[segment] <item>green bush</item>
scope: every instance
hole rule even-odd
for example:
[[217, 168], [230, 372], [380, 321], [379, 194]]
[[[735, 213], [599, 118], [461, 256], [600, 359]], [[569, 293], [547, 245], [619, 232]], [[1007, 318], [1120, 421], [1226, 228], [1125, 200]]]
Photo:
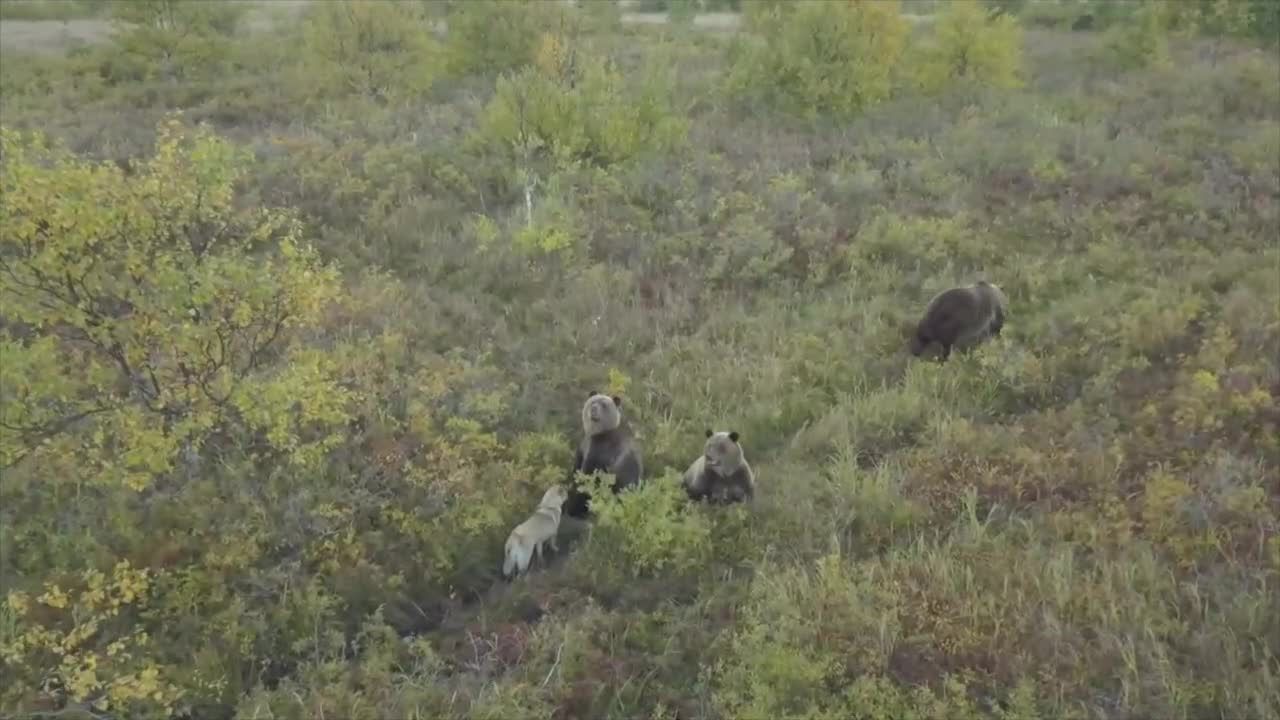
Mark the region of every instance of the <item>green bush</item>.
[[1109, 29], [1104, 39], [1107, 59], [1116, 66], [1125, 69], [1167, 66], [1170, 61], [1168, 37], [1170, 17], [1169, 9], [1164, 3], [1150, 2], [1143, 4], [1135, 11], [1131, 21], [1116, 25]]
[[669, 473], [648, 478], [641, 487], [616, 494], [609, 489], [610, 476], [598, 476], [585, 485], [592, 499], [592, 512], [599, 518], [591, 539], [590, 553], [613, 564], [619, 564], [634, 576], [687, 573], [705, 563], [711, 551], [709, 518], [695, 506], [689, 506], [677, 474]]
[[244, 15], [245, 5], [204, 2], [200, 0], [139, 0], [112, 4], [112, 16], [118, 29], [118, 40], [122, 54], [133, 61], [142, 75], [131, 79], [163, 79], [174, 83], [216, 77], [228, 64], [231, 39]]
[[[936, 96], [910, 86], [944, 29], [963, 52], [995, 26], [989, 15], [937, 0], [904, 0], [913, 27], [889, 73], [890, 95], [846, 113], [847, 61], [874, 46], [854, 20], [848, 38], [811, 5], [768, 1], [779, 13], [741, 33], [618, 22], [614, 4], [489, 4], [484, 12], [530, 12], [526, 40], [482, 48], [484, 22], [433, 36], [432, 18], [467, 3], [272, 4], [273, 23], [251, 2], [234, 29], [200, 28], [225, 60], [166, 81], [153, 58], [101, 42], [62, 56], [5, 42], [0, 191], [0, 716], [368, 718], [671, 717], [977, 718], [1270, 717], [1277, 713], [1275, 592], [1280, 569], [1278, 372], [1279, 57], [1246, 34], [1211, 35], [1174, 16], [1161, 28], [1172, 66], [1120, 73], [1096, 62], [1105, 37], [1043, 28], [1026, 33], [1016, 93], [991, 88], [991, 74], [942, 80]], [[624, 415], [645, 449], [646, 487], [600, 500], [595, 520], [563, 519], [558, 549], [514, 583], [499, 579], [504, 541], [551, 484], [565, 480], [587, 388], [624, 394]], [[941, 364], [910, 357], [905, 339], [934, 292], [983, 277], [999, 282], [1011, 300], [1002, 336]], [[684, 502], [677, 477], [700, 452], [705, 427], [739, 430], [759, 484], [752, 504], [713, 508]], [[832, 108], [795, 123], [807, 101], [753, 87], [724, 103], [733, 60], [783, 47]], [[1124, 31], [1142, 4], [1104, 1], [1058, 8]], [[891, 19], [891, 3], [823, 4], [827, 16]], [[306, 39], [336, 9], [371, 22], [333, 26], [329, 46]], [[453, 65], [459, 45], [497, 56], [494, 65]], [[156, 122], [174, 106], [218, 132]], [[366, 53], [331, 54], [364, 36]]]
[[676, 112], [670, 92], [671, 75], [655, 64], [648, 67], [637, 84], [630, 87], [617, 67], [607, 60], [586, 56], [581, 59], [580, 77], [566, 78], [550, 75], [540, 67], [527, 67], [516, 74], [498, 78], [494, 98], [485, 109], [478, 137], [529, 167], [539, 158], [545, 158], [551, 168], [567, 168], [579, 162], [607, 165], [624, 162], [645, 154], [671, 150], [683, 140], [686, 125]]
[[532, 0], [463, 0], [450, 4], [447, 16], [448, 31], [446, 44], [450, 71], [459, 74], [477, 73], [494, 74], [516, 70], [532, 62], [542, 34], [552, 29], [564, 10], [551, 4]]
[[385, 103], [415, 99], [427, 91], [443, 72], [444, 56], [429, 28], [431, 19], [423, 7], [409, 3], [386, 0], [361, 0], [349, 3], [320, 3], [308, 13], [304, 23], [300, 65], [294, 74], [304, 98], [324, 100], [353, 95]]
[[835, 3], [801, 0], [793, 4], [769, 8], [759, 23], [770, 28], [761, 38], [748, 37], [733, 44], [729, 59], [730, 69], [726, 81], [729, 92], [735, 97], [764, 103], [780, 110], [812, 118], [824, 115], [849, 118], [891, 96], [892, 75], [904, 49], [908, 28], [896, 2], [843, 2]]
[[932, 27], [929, 38], [920, 53], [917, 82], [925, 92], [935, 93], [958, 82], [1005, 88], [1018, 87], [1021, 83], [1022, 61], [1022, 35], [1015, 16], [1007, 13], [988, 13], [977, 0], [956, 0], [947, 4]]

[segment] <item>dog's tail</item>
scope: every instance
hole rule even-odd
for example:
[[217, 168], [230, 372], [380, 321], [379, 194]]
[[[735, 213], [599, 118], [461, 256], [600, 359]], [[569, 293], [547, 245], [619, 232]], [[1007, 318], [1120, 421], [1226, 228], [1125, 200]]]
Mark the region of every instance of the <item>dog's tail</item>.
[[505, 556], [503, 566], [503, 575], [508, 578], [512, 577], [512, 571], [518, 569], [519, 572], [524, 572], [529, 566], [531, 551], [521, 542], [519, 536], [513, 532], [508, 539], [505, 546]]

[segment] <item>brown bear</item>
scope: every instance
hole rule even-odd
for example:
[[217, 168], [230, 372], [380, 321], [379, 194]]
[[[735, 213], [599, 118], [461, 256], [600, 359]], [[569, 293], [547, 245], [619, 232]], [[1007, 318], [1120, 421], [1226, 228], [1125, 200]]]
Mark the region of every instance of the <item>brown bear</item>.
[[947, 361], [953, 346], [967, 349], [991, 337], [999, 335], [1004, 323], [1007, 305], [1007, 299], [999, 287], [986, 281], [980, 281], [971, 286], [952, 288], [937, 295], [931, 300], [910, 341], [910, 352], [918, 357], [929, 345], [936, 343], [941, 346], [940, 361]]
[[581, 416], [584, 435], [576, 452], [573, 470], [570, 474], [570, 491], [564, 506], [564, 512], [571, 517], [584, 518], [589, 512], [589, 498], [574, 481], [573, 475], [579, 472], [589, 476], [597, 472], [614, 474], [614, 493], [641, 483], [643, 469], [640, 450], [631, 433], [622, 423], [621, 409], [622, 399], [616, 396], [612, 397], [592, 391], [583, 407]]
[[707, 429], [703, 454], [694, 461], [684, 474], [683, 485], [690, 499], [697, 500], [707, 499], [714, 503], [724, 504], [754, 499], [755, 481], [754, 474], [745, 457], [736, 431], [717, 432]]

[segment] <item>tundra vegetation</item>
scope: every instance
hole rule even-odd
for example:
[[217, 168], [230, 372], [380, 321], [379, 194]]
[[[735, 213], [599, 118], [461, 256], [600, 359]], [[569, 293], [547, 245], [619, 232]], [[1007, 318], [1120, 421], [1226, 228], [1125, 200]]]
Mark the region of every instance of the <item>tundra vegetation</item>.
[[[455, 2], [247, 3], [4, 0], [0, 23], [101, 22], [113, 32], [54, 54], [3, 38], [0, 239], [0, 715], [18, 718], [979, 718], [1273, 718], [1280, 714], [1280, 61], [1280, 5], [1266, 0], [1174, 2], [651, 2], [671, 23], [629, 23], [612, 3]], [[597, 519], [561, 545], [553, 562], [510, 584], [498, 583], [504, 539], [571, 464], [584, 391], [618, 393], [645, 450], [646, 487], [596, 501]], [[934, 293], [984, 277], [1000, 284], [1011, 304], [1001, 337], [942, 366], [908, 356], [908, 331]], [[678, 479], [713, 427], [733, 427], [749, 439], [758, 492], [750, 507], [688, 505]], [[687, 21], [701, 8], [743, 13], [735, 32]]]

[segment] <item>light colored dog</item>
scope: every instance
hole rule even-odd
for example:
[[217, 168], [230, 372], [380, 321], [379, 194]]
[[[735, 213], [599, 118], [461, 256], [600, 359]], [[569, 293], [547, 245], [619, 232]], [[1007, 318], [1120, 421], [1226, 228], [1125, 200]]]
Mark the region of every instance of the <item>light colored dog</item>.
[[552, 549], [558, 551], [556, 541], [563, 505], [567, 497], [567, 491], [563, 487], [556, 485], [546, 491], [537, 510], [526, 520], [516, 527], [511, 533], [505, 544], [505, 557], [503, 565], [503, 575], [511, 578], [513, 569], [521, 574], [527, 570], [533, 557], [541, 557], [543, 544], [550, 544]]

